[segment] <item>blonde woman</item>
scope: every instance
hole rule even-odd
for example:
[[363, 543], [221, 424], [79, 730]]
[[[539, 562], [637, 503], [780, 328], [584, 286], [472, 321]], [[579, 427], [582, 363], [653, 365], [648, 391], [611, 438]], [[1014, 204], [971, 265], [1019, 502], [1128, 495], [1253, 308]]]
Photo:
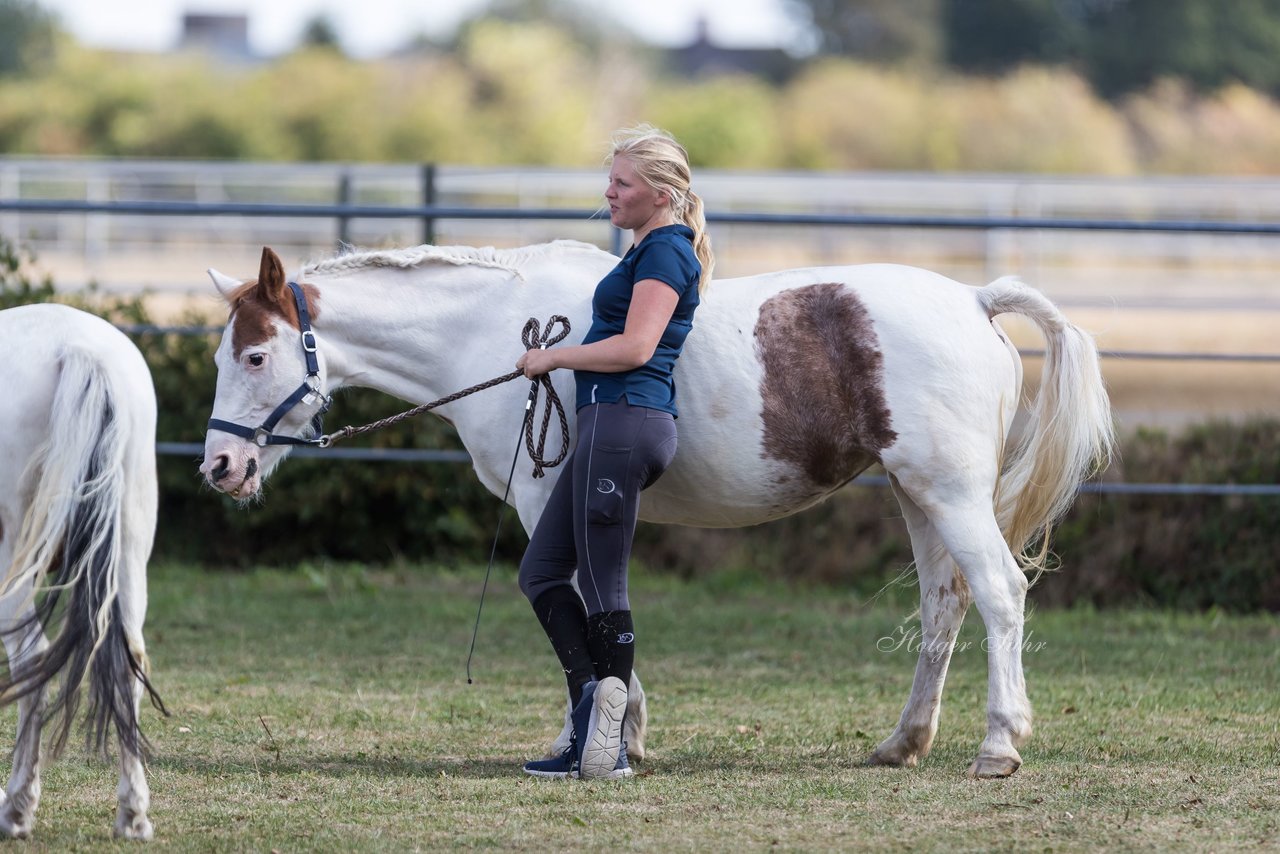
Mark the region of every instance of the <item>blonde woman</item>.
[[[614, 135], [605, 197], [614, 226], [633, 232], [633, 243], [621, 261], [598, 285], [593, 298], [592, 326], [580, 345], [529, 351], [516, 363], [529, 379], [563, 367], [576, 372], [578, 443], [549, 498], [521, 564], [519, 580], [564, 669], [568, 683], [574, 731], [572, 744], [561, 756], [525, 763], [524, 770], [534, 776], [620, 779], [632, 776], [621, 731], [637, 636], [627, 592], [628, 563], [641, 491], [656, 481], [673, 459], [677, 447], [675, 367], [714, 264], [700, 198], [692, 191], [689, 158], [684, 148], [666, 133], [645, 124]], [[570, 583], [576, 570], [581, 598]]]

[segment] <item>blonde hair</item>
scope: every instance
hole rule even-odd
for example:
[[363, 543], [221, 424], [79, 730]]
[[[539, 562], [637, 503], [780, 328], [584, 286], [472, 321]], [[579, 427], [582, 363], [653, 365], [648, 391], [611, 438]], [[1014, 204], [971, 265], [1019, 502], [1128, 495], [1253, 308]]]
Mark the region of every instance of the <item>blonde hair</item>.
[[613, 135], [611, 152], [606, 161], [611, 164], [615, 156], [624, 155], [631, 161], [637, 173], [650, 187], [667, 195], [674, 217], [694, 231], [693, 248], [702, 268], [698, 293], [704, 293], [711, 280], [715, 262], [705, 220], [704, 206], [701, 199], [691, 188], [691, 170], [687, 150], [667, 132], [645, 123], [633, 127], [620, 130]]

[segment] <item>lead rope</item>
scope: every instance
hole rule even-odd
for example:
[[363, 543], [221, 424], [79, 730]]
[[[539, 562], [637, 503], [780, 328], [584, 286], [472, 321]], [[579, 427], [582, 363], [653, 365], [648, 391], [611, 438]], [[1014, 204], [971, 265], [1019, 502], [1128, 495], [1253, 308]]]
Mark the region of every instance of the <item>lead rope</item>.
[[[557, 467], [568, 456], [569, 430], [565, 411], [548, 374], [543, 374], [533, 380], [521, 429], [525, 444], [534, 466], [532, 474], [534, 478], [544, 477], [546, 469]], [[517, 370], [477, 384], [437, 400], [361, 426], [345, 426], [320, 438], [319, 447], [328, 448], [338, 441], [390, 426], [473, 394], [515, 379], [523, 375], [523, 371]], [[555, 314], [548, 321], [544, 331], [535, 318], [529, 318], [524, 327], [521, 338], [527, 350], [544, 349], [561, 341], [570, 333], [569, 319]], [[557, 414], [562, 433], [560, 452], [555, 459], [549, 461], [544, 458], [546, 438], [553, 408]], [[533, 441], [532, 416], [540, 386], [547, 391], [547, 399], [537, 444]], [[551, 331], [558, 323], [561, 327], [560, 331], [553, 336]], [[507, 488], [509, 493], [511, 476]]]

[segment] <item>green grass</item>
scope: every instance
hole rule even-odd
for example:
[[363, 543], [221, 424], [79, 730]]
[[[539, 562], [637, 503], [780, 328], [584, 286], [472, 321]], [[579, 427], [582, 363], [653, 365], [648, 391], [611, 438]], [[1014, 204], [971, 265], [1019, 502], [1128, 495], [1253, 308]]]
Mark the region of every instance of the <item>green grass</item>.
[[[633, 582], [642, 675], [650, 698], [650, 754], [635, 780], [619, 783], [550, 782], [525, 778], [518, 765], [541, 752], [560, 728], [563, 696], [556, 663], [508, 569], [491, 582], [471, 684], [463, 669], [481, 581], [479, 573], [372, 572], [320, 566], [299, 573], [208, 574], [162, 565], [152, 570], [148, 635], [156, 682], [174, 715], [143, 715], [155, 752], [149, 767], [158, 847], [179, 851], [397, 851], [460, 848], [718, 851], [737, 849], [982, 850], [1228, 850], [1280, 845], [1280, 619], [1152, 613], [1042, 612], [1031, 616], [1025, 665], [1037, 724], [1020, 772], [1007, 781], [970, 781], [962, 774], [983, 736], [986, 675], [977, 614], [971, 614], [952, 667], [935, 751], [915, 770], [864, 768], [860, 760], [891, 730], [909, 689], [915, 654], [877, 648], [877, 640], [893, 636], [912, 604], [864, 603], [833, 589], [802, 591], [756, 582], [681, 582], [638, 573]], [[92, 850], [111, 847], [115, 770], [75, 749], [47, 771], [32, 850]], [[14, 717], [9, 710], [2, 732], [11, 739]]]

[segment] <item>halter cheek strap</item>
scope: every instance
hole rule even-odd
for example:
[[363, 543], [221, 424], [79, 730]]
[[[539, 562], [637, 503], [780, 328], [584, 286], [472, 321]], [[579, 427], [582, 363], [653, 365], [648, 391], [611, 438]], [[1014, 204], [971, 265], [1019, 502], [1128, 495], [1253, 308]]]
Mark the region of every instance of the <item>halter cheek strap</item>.
[[[206, 429], [226, 432], [251, 441], [261, 447], [272, 445], [320, 445], [323, 432], [322, 417], [332, 404], [332, 398], [321, 391], [320, 386], [316, 336], [312, 330], [304, 293], [301, 287], [295, 282], [287, 282], [293, 295], [298, 314], [302, 348], [306, 364], [307, 373], [303, 383], [279, 405], [273, 411], [259, 427], [253, 428], [220, 419], [210, 418]], [[306, 438], [277, 434], [273, 432], [280, 420], [300, 402], [311, 404], [319, 403], [320, 407], [310, 424], [314, 438]]]

